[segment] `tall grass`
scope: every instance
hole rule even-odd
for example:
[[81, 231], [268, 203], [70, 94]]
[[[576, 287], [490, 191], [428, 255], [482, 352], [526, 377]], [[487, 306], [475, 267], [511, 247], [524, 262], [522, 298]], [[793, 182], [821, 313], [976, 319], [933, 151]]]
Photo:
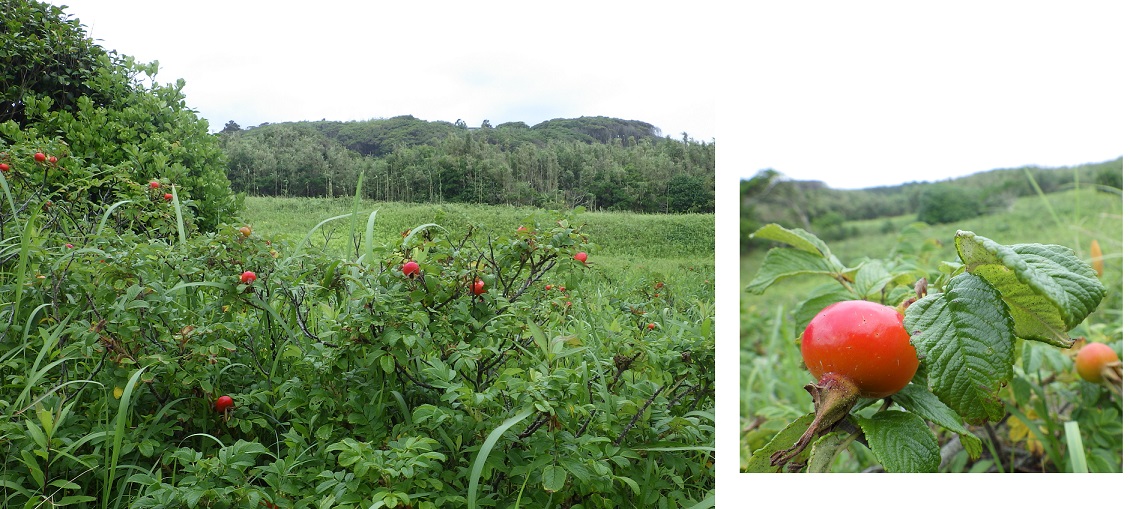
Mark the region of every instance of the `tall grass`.
[[[257, 231], [266, 236], [287, 238], [293, 241], [301, 240], [299, 232], [310, 232], [309, 242], [343, 254], [353, 250], [348, 241], [353, 226], [342, 224], [329, 224], [326, 228], [314, 229], [318, 222], [328, 217], [347, 215], [357, 212], [360, 218], [379, 208], [380, 213], [373, 218], [365, 233], [372, 233], [375, 241], [387, 243], [400, 238], [404, 232], [420, 224], [434, 223], [454, 232], [465, 230], [468, 224], [476, 224], [496, 234], [513, 232], [528, 217], [541, 211], [537, 208], [464, 204], [412, 204], [393, 202], [377, 202], [352, 198], [323, 199], [317, 198], [248, 197], [245, 201], [244, 219]], [[661, 259], [677, 259], [690, 260], [714, 257], [714, 216], [709, 214], [655, 215], [620, 212], [584, 212], [578, 216], [593, 241], [601, 247], [601, 254], [626, 260]], [[672, 250], [671, 245], [679, 245], [679, 250]]]

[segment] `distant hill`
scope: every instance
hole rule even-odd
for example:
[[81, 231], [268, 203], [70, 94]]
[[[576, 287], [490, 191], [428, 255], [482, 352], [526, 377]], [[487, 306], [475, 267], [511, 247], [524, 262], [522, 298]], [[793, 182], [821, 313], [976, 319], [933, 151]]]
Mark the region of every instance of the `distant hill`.
[[647, 122], [598, 116], [547, 120], [531, 127], [522, 122], [508, 122], [493, 126], [486, 122], [475, 128], [461, 122], [427, 121], [408, 116], [349, 122], [327, 121], [264, 124], [244, 130], [232, 121], [217, 135], [228, 160], [228, 175], [234, 191], [258, 195], [285, 196], [337, 196], [353, 193], [361, 176], [363, 196], [377, 200], [419, 202], [461, 202], [571, 208], [580, 205], [599, 210], [622, 210], [653, 213], [712, 212], [714, 207], [714, 144], [660, 136], [660, 130]]
[[743, 247], [751, 247], [754, 243], [747, 236], [764, 224], [773, 223], [804, 228], [830, 240], [850, 233], [842, 227], [845, 221], [862, 220], [916, 214], [918, 219], [931, 224], [950, 222], [1006, 208], [1017, 198], [1042, 192], [1051, 193], [1074, 188], [1075, 184], [1121, 194], [1123, 161], [1121, 157], [1111, 161], [1058, 168], [1027, 167], [986, 171], [963, 177], [934, 182], [919, 182], [857, 190], [832, 189], [821, 181], [795, 181], [772, 169], [763, 170], [753, 177], [742, 181], [740, 188], [741, 239]]

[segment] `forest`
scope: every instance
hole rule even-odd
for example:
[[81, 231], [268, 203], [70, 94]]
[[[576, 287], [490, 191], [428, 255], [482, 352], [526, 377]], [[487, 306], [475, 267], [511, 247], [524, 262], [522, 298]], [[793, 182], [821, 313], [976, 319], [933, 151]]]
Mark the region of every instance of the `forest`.
[[430, 203], [453, 202], [565, 208], [584, 206], [593, 210], [616, 210], [649, 213], [709, 213], [714, 211], [715, 143], [692, 140], [684, 133], [680, 139], [661, 136], [659, 130], [646, 122], [597, 116], [550, 120], [530, 126], [522, 122], [508, 122], [493, 126], [488, 120], [473, 128], [463, 122], [427, 121], [406, 115], [389, 118], [350, 122], [326, 121], [265, 124], [245, 129], [230, 121], [217, 135], [228, 163], [227, 175], [235, 192], [261, 196], [323, 197], [353, 195], [360, 181], [362, 197], [375, 200]]
[[1007, 209], [1020, 197], [1071, 189], [1080, 186], [1120, 193], [1122, 186], [1122, 157], [1110, 161], [1059, 168], [1029, 167], [991, 170], [940, 182], [912, 182], [900, 185], [853, 190], [831, 189], [824, 182], [794, 180], [773, 169], [765, 169], [748, 179], [743, 179], [740, 186], [741, 244], [743, 251], [754, 247], [758, 241], [748, 236], [764, 224], [777, 223], [792, 228], [804, 228], [828, 240], [838, 240], [852, 234], [848, 221], [888, 218], [913, 214], [917, 220], [930, 224], [948, 223]]

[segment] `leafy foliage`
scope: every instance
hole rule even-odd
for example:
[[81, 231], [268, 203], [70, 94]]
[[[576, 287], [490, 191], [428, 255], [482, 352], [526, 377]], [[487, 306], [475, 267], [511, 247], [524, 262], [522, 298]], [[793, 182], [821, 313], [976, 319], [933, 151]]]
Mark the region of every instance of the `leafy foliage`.
[[[48, 150], [48, 134], [59, 137], [50, 139], [52, 155], [79, 162], [75, 167], [92, 168], [95, 176], [111, 175], [116, 184], [102, 189], [124, 189], [121, 178], [143, 183], [156, 180], [176, 187], [192, 225], [211, 232], [222, 222], [230, 220], [240, 204], [233, 195], [224, 173], [224, 160], [215, 139], [207, 133], [207, 123], [184, 104], [183, 79], [171, 85], [156, 85], [157, 62], [141, 66], [132, 59], [103, 51], [81, 32], [81, 25], [58, 9], [35, 1], [17, 0], [5, 3], [4, 25], [11, 34], [23, 34], [25, 39], [4, 38], [5, 56], [12, 63], [11, 74], [6, 62], [0, 85], [6, 94], [21, 94], [5, 98], [7, 113], [15, 119], [0, 125], [0, 143], [15, 145], [6, 158], [16, 161], [20, 150], [37, 151]], [[36, 195], [48, 200], [57, 187], [70, 180], [69, 175], [46, 175]], [[105, 197], [91, 197], [94, 204], [106, 203]]]
[[[878, 297], [881, 302], [906, 308], [904, 325], [922, 361], [915, 382], [892, 397], [906, 412], [883, 411], [857, 419], [863, 435], [883, 466], [894, 471], [934, 471], [940, 467], [937, 441], [922, 421], [928, 419], [957, 434], [970, 457], [981, 452], [980, 443], [960, 427], [956, 416], [972, 424], [1001, 420], [1006, 408], [997, 393], [1013, 379], [1014, 352], [1023, 345], [1022, 339], [1035, 340], [1065, 348], [1073, 345], [1068, 333], [1096, 309], [1106, 292], [1092, 268], [1063, 246], [1032, 244], [1001, 245], [968, 232], [958, 231], [954, 240], [963, 265], [953, 265], [933, 284], [937, 292], [928, 294], [924, 277], [912, 295], [896, 289], [916, 278], [914, 270], [895, 261], [889, 265], [871, 261], [845, 268], [820, 239], [803, 230], [770, 225], [759, 230], [755, 235], [791, 246], [771, 250], [748, 289], [759, 294], [781, 279], [803, 274], [831, 276], [842, 288], [820, 292], [798, 307], [798, 331], [812, 310], [847, 294], [850, 298]], [[825, 466], [828, 459], [811, 452], [812, 457]], [[855, 436], [848, 433], [839, 442], [846, 444]], [[829, 447], [827, 436], [822, 446]]]

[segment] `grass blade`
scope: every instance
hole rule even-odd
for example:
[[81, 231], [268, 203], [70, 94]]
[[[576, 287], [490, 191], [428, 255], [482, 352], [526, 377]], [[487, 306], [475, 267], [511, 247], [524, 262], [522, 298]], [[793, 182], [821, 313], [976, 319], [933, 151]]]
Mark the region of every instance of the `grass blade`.
[[180, 244], [182, 248], [187, 249], [187, 243], [181, 206], [176, 186], [172, 186], [173, 204], [174, 209], [177, 221], [177, 228]]
[[488, 457], [496, 442], [506, 430], [534, 413], [533, 407], [527, 407], [516, 415], [506, 420], [498, 427], [490, 433], [477, 454], [474, 464], [470, 473], [470, 481], [468, 487], [468, 509], [477, 509], [477, 495], [478, 485], [482, 470]]
[[1087, 473], [1088, 469], [1082, 440], [1079, 429], [1078, 422], [1074, 421], [1068, 421], [1064, 425], [1067, 447], [1073, 473]]
[[106, 472], [106, 479], [103, 489], [102, 507], [108, 507], [109, 497], [114, 483], [115, 473], [120, 455], [133, 392], [135, 385], [146, 368], [141, 368], [135, 372], [127, 383], [122, 396], [119, 401], [114, 431], [113, 442], [109, 466]]
[[[96, 229], [95, 236], [100, 235], [102, 230], [103, 230], [108, 219], [115, 209], [122, 205], [133, 202], [131, 200], [122, 200], [112, 205], [104, 212], [99, 224], [98, 228]], [[178, 210], [178, 220], [179, 218], [179, 208]]]

